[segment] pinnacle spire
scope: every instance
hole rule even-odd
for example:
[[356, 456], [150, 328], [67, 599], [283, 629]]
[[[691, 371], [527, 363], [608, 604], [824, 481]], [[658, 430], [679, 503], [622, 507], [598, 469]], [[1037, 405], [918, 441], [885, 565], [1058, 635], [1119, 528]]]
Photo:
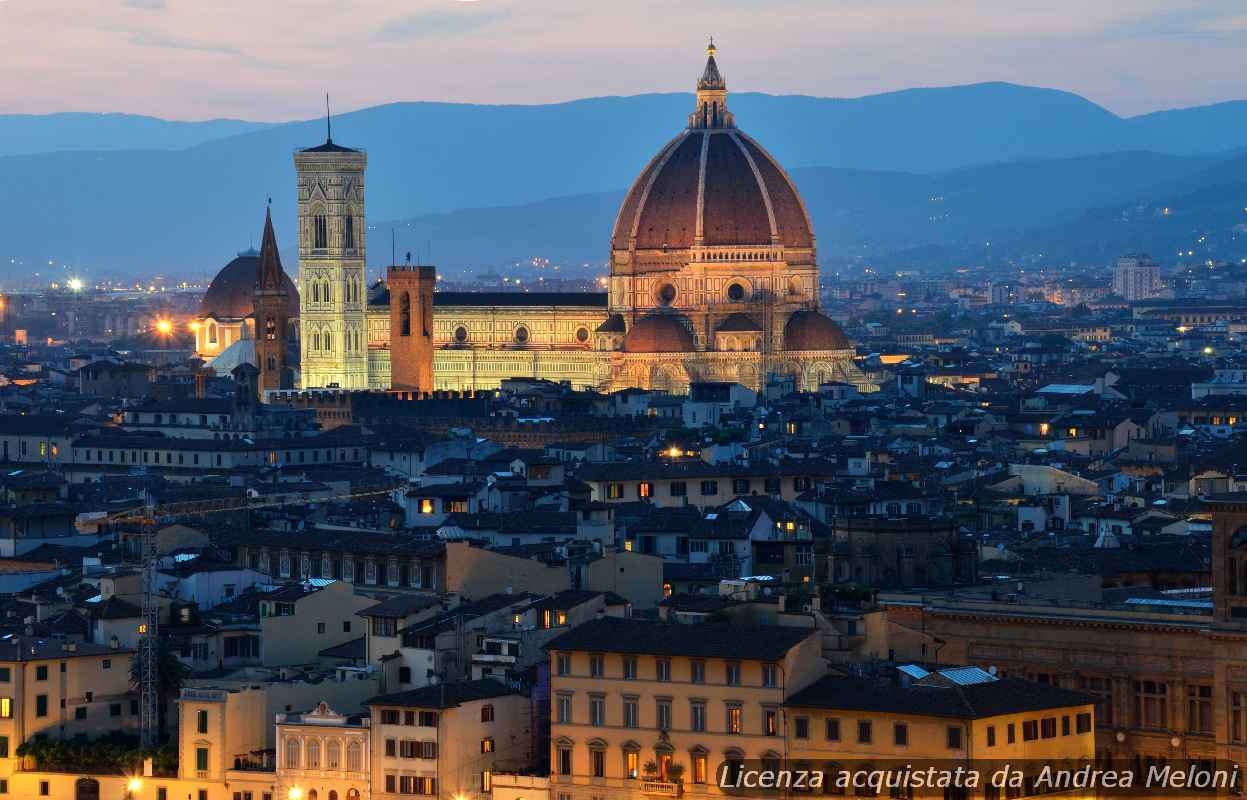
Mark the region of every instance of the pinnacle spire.
[[271, 217], [271, 198], [270, 205], [266, 206], [266, 216], [259, 257], [257, 280], [257, 289], [266, 292], [284, 292], [283, 270]]
[[696, 109], [689, 119], [689, 129], [718, 129], [735, 127], [734, 117], [727, 109], [727, 89], [725, 80], [719, 70], [716, 59], [717, 49], [711, 36], [707, 49], [707, 59], [704, 71], [697, 83], [697, 104]]

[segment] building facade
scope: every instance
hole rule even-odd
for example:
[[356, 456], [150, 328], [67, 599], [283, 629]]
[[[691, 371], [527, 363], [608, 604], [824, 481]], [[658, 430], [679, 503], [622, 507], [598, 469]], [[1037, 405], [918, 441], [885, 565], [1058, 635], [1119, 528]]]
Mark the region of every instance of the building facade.
[[[820, 286], [813, 226], [801, 197], [783, 167], [753, 139], [737, 128], [712, 44], [687, 126], [642, 171], [622, 204], [610, 238], [610, 274], [607, 293], [437, 293], [431, 267], [392, 267], [386, 282], [365, 287], [365, 153], [331, 141], [296, 152], [300, 269], [299, 276], [300, 386], [304, 389], [427, 391], [493, 389], [512, 376], [564, 381], [579, 389], [613, 390], [635, 386], [684, 393], [698, 381], [731, 381], [759, 390], [770, 373], [786, 375], [802, 390], [837, 381], [877, 390], [855, 364], [853, 347], [837, 323], [819, 311]], [[228, 301], [219, 275], [198, 321], [197, 348], [202, 357], [218, 356], [230, 342], [256, 335], [247, 301]], [[229, 372], [247, 353], [209, 365]]]

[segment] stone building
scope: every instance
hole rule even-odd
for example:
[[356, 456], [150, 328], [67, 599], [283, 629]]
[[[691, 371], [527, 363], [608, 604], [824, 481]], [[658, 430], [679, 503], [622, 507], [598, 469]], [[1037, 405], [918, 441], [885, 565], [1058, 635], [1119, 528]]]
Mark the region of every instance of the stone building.
[[[436, 292], [432, 268], [391, 267], [388, 282], [402, 281], [402, 294], [384, 281], [365, 287], [365, 152], [327, 141], [294, 154], [298, 191], [300, 278], [298, 321], [302, 389], [490, 390], [515, 375], [568, 382], [575, 387], [608, 390], [640, 386], [684, 393], [697, 381], [733, 381], [758, 390], [771, 372], [791, 376], [797, 388], [812, 389], [832, 380], [877, 389], [855, 365], [853, 347], [837, 324], [819, 311], [819, 275], [812, 223], [798, 191], [780, 164], [755, 141], [737, 128], [727, 104], [727, 88], [711, 45], [689, 124], [646, 165], [624, 199], [610, 237], [610, 274], [607, 293], [488, 293]], [[198, 325], [197, 345], [200, 355], [213, 358], [235, 341], [254, 337], [243, 256], [212, 282]], [[422, 320], [416, 339], [395, 330], [405, 315]]]

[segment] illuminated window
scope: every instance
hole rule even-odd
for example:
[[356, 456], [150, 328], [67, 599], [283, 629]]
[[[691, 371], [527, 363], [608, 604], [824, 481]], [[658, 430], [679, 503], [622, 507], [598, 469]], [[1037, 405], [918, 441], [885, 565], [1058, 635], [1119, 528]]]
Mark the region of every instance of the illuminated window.
[[653, 484], [649, 482], [642, 482], [638, 484], [638, 496], [643, 499], [652, 497], [653, 493]]
[[0, 697], [0, 718], [4, 718], [7, 719], [12, 717], [12, 698], [8, 697]]
[[740, 706], [729, 706], [727, 710], [727, 732], [730, 734], [738, 734], [742, 733], [742, 711]]
[[434, 514], [434, 500], [430, 498], [420, 499], [419, 510], [419, 514]]
[[635, 779], [638, 777], [639, 757], [639, 753], [634, 750], [629, 750], [625, 752], [625, 777], [629, 779]]

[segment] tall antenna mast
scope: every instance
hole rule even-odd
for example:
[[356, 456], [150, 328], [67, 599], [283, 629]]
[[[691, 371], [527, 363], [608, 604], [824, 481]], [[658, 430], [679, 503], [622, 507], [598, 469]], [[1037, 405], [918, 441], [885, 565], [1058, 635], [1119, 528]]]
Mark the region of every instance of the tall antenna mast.
[[392, 226], [391, 231], [392, 247], [392, 251], [391, 264], [397, 264], [396, 257], [396, 231]]
[[331, 122], [330, 105], [329, 94], [326, 92], [326, 113], [327, 135], [327, 143], [332, 143], [332, 135]]

